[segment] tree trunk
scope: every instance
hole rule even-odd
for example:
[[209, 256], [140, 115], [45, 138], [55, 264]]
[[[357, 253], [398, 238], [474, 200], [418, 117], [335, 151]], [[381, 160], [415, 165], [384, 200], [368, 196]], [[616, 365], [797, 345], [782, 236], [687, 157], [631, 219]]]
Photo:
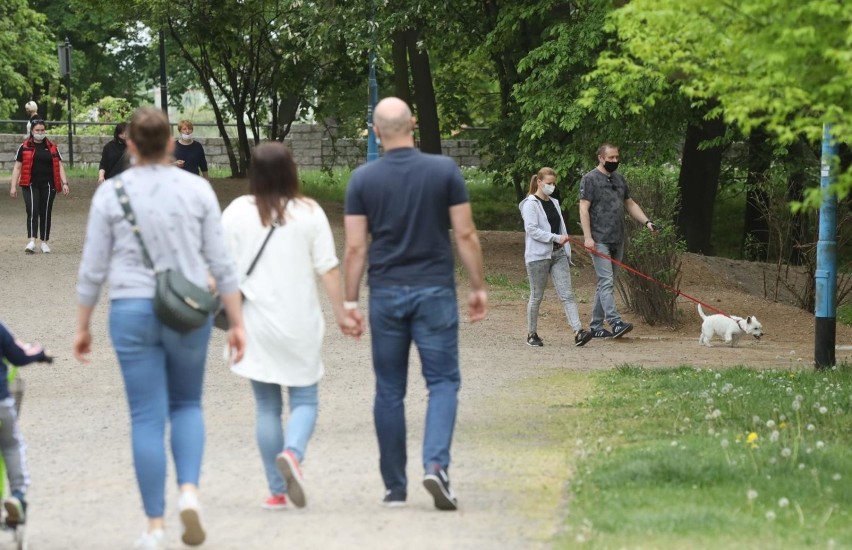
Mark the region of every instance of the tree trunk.
[[747, 175], [746, 184], [746, 199], [742, 245], [741, 251], [743, 258], [750, 260], [768, 261], [768, 256], [770, 235], [769, 230], [769, 194], [767, 190], [768, 173], [772, 159], [772, 145], [767, 134], [761, 127], [753, 131], [749, 137], [748, 144]]
[[[786, 201], [803, 201], [807, 181], [806, 169], [809, 163], [809, 158], [813, 160], [813, 155], [808, 144], [801, 138], [789, 147], [786, 160], [788, 175], [786, 197]], [[811, 245], [808, 234], [807, 219], [803, 213], [799, 212], [792, 215], [790, 230], [787, 236], [786, 250], [789, 250], [788, 263], [794, 265], [805, 265], [807, 261], [807, 252]]]
[[436, 100], [428, 54], [425, 49], [420, 49], [417, 44], [420, 34], [417, 30], [406, 31], [406, 42], [413, 81], [421, 150], [426, 153], [441, 154], [442, 150]]
[[681, 196], [681, 207], [678, 217], [678, 229], [681, 236], [686, 242], [688, 252], [712, 255], [711, 239], [714, 205], [717, 192], [722, 158], [722, 146], [717, 146], [700, 150], [699, 145], [705, 141], [722, 137], [725, 130], [724, 122], [719, 118], [708, 120], [703, 119], [705, 111], [700, 113], [699, 121], [687, 127], [682, 157], [679, 185]]
[[412, 106], [409, 82], [409, 72], [408, 57], [405, 31], [393, 31], [392, 40], [392, 58], [394, 73], [394, 92], [396, 96], [406, 102], [410, 107]]

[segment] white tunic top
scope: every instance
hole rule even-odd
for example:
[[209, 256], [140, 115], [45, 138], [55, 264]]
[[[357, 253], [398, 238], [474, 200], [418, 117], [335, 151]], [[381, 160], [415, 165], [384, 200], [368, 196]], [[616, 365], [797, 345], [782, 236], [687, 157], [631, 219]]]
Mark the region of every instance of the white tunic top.
[[237, 198], [224, 210], [222, 218], [228, 249], [236, 261], [241, 280], [240, 288], [245, 296], [243, 312], [247, 343], [243, 360], [231, 367], [234, 373], [257, 381], [290, 386], [306, 386], [314, 384], [322, 377], [324, 369], [320, 353], [325, 330], [325, 323], [317, 291], [317, 275], [324, 274], [339, 264], [329, 223], [324, 211], [315, 201], [306, 198], [289, 201], [285, 213], [285, 223], [274, 231], [251, 275], [246, 279], [246, 273], [270, 228], [262, 226], [254, 197], [249, 195]]

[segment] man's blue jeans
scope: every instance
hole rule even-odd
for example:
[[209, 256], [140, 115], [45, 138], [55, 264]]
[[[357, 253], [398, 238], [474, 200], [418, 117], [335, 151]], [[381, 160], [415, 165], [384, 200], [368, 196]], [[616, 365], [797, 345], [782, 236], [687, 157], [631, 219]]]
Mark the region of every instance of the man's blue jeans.
[[422, 371], [429, 393], [423, 447], [423, 461], [424, 469], [437, 465], [446, 469], [450, 462], [450, 450], [458, 406], [457, 396], [460, 385], [460, 375], [458, 355], [458, 310], [455, 289], [451, 287], [395, 287], [371, 287], [369, 299], [369, 316], [372, 338], [373, 365], [376, 377], [376, 393], [374, 405], [374, 417], [380, 453], [380, 470], [387, 490], [405, 493], [407, 488], [406, 467], [406, 428], [404, 404], [408, 374], [409, 351], [412, 340], [417, 347], [422, 365]]
[[282, 393], [282, 386], [272, 383], [267, 383], [250, 380], [256, 401], [256, 437], [262, 460], [269, 490], [272, 495], [286, 494], [286, 484], [276, 465], [276, 457], [284, 450], [291, 450], [297, 459], [302, 463], [308, 442], [313, 432], [317, 416], [318, 394], [318, 385], [288, 388], [290, 414], [287, 422], [286, 441], [281, 419], [283, 406]]
[[204, 371], [212, 322], [198, 329], [183, 335], [163, 325], [155, 315], [152, 299], [118, 299], [112, 301], [109, 316], [110, 335], [121, 367], [130, 411], [134, 465], [146, 515], [150, 518], [163, 518], [165, 507], [166, 458], [164, 438], [167, 419], [171, 426], [171, 448], [176, 470], [178, 486], [187, 483], [198, 485], [205, 438], [201, 405]]
[[[601, 329], [605, 320], [611, 325], [622, 320], [616, 308], [614, 292], [614, 281], [616, 274], [616, 266], [608, 259], [602, 258], [596, 255], [592, 255], [593, 264], [597, 277], [597, 285], [591, 317], [590, 330], [595, 331]], [[607, 244], [595, 242], [595, 247], [597, 251], [610, 257], [620, 262], [623, 256], [624, 244]]]

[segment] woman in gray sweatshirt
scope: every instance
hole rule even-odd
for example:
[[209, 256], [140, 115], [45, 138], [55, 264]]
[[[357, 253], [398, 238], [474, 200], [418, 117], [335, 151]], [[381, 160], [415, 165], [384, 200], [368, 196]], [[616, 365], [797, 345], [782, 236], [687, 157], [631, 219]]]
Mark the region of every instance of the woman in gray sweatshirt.
[[183, 542], [188, 545], [200, 545], [206, 537], [200, 520], [197, 494], [205, 435], [201, 404], [203, 378], [212, 321], [187, 333], [176, 332], [163, 324], [154, 312], [155, 273], [144, 264], [142, 250], [125, 216], [116, 191], [117, 181], [125, 189], [141, 235], [156, 270], [176, 269], [198, 286], [208, 285], [208, 273], [214, 278], [230, 322], [228, 337], [232, 360], [240, 361], [245, 345], [237, 272], [226, 249], [217, 198], [207, 180], [168, 164], [174, 144], [167, 119], [159, 109], [149, 108], [137, 111], [132, 118], [127, 144], [129, 152], [136, 160], [135, 166], [99, 186], [92, 200], [77, 287], [79, 314], [73, 353], [85, 363], [91, 350], [90, 318], [103, 284], [108, 281], [110, 298], [109, 331], [124, 380], [130, 410], [134, 467], [149, 527], [137, 541], [135, 548], [156, 549], [165, 548], [164, 524], [166, 461], [164, 437], [167, 423], [171, 426], [171, 446], [180, 494], [178, 505], [183, 526]]
[[528, 195], [519, 205], [525, 228], [525, 260], [530, 286], [530, 296], [527, 309], [528, 323], [527, 344], [533, 347], [543, 347], [543, 342], [537, 333], [537, 320], [548, 277], [551, 277], [569, 323], [574, 331], [574, 342], [576, 346], [583, 346], [591, 340], [592, 334], [582, 328], [572, 286], [570, 270], [570, 248], [567, 232], [558, 201], [550, 196], [556, 188], [556, 174], [551, 168], [543, 167], [531, 179]]

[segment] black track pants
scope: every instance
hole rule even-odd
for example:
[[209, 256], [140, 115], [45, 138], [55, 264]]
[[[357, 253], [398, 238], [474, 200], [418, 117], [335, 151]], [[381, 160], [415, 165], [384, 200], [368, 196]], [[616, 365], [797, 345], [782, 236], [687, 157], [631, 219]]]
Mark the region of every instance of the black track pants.
[[42, 241], [48, 241], [50, 233], [52, 209], [56, 194], [55, 188], [51, 185], [47, 187], [38, 187], [32, 185], [20, 188], [25, 202], [27, 217], [27, 232], [28, 238], [32, 239], [40, 237]]

